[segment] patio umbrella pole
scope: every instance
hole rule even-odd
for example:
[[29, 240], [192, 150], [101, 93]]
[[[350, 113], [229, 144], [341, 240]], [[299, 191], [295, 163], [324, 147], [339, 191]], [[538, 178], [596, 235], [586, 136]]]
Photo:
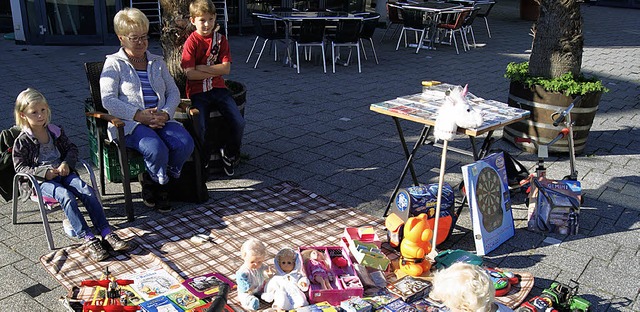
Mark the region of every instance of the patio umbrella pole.
[[434, 227], [433, 232], [433, 237], [431, 249], [429, 257], [434, 260], [438, 253], [436, 250], [437, 235], [438, 231], [439, 219], [441, 207], [441, 201], [442, 191], [444, 180], [445, 169], [446, 163], [446, 157], [448, 145], [448, 140], [443, 140], [443, 150], [441, 156], [441, 161], [439, 177], [438, 185], [437, 198]]

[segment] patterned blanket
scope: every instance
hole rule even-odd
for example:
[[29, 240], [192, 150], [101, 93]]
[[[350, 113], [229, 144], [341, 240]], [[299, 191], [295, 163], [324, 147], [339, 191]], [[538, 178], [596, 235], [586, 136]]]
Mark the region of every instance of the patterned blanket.
[[[242, 242], [253, 236], [266, 244], [271, 257], [266, 263], [272, 264], [272, 258], [278, 250], [285, 247], [294, 248], [301, 246], [338, 246], [345, 227], [373, 226], [383, 238], [384, 220], [341, 205], [289, 182], [285, 182], [271, 187], [249, 192], [243, 192], [232, 198], [193, 209], [178, 215], [172, 215], [149, 221], [141, 225], [117, 230], [119, 236], [138, 245], [135, 249], [125, 254], [115, 254], [106, 261], [97, 263], [90, 259], [80, 246], [72, 246], [52, 252], [41, 257], [41, 262], [49, 273], [69, 290], [78, 285], [84, 280], [99, 279], [106, 266], [116, 277], [136, 270], [163, 267], [181, 280], [211, 272], [218, 272], [232, 279], [235, 272], [242, 262], [239, 253]], [[210, 235], [211, 240], [204, 243], [195, 243], [190, 239], [196, 234]], [[235, 290], [229, 294], [229, 304], [239, 310]], [[392, 260], [398, 258], [390, 248], [383, 249]], [[521, 302], [527, 293], [520, 297], [505, 303]]]

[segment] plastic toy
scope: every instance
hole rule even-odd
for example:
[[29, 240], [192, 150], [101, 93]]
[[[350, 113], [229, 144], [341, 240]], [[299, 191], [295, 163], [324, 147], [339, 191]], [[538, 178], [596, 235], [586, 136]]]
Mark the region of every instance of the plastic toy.
[[431, 269], [431, 263], [425, 258], [430, 252], [432, 247], [429, 240], [432, 238], [433, 232], [428, 224], [426, 213], [419, 215], [408, 219], [404, 227], [404, 237], [400, 246], [401, 255], [400, 262], [400, 269], [407, 274], [413, 276], [419, 276]]
[[[96, 288], [94, 292], [92, 300], [88, 301], [83, 304], [83, 312], [127, 312], [140, 310], [140, 307], [136, 306], [126, 306], [126, 298], [123, 298], [119, 287], [135, 283], [133, 280], [128, 280], [116, 279], [106, 267], [103, 273], [100, 280], [86, 280], [81, 282], [81, 286], [94, 287]], [[104, 297], [100, 296], [102, 293]]]
[[[364, 292], [363, 285], [354, 268], [347, 251], [344, 247], [336, 246], [312, 246], [308, 247], [299, 247], [299, 253], [304, 264], [303, 268], [306, 275], [311, 281], [308, 292], [308, 299], [311, 304], [327, 301], [333, 305], [339, 305], [341, 301], [356, 296], [361, 297]], [[325, 288], [320, 284], [312, 280], [311, 268], [308, 264], [312, 254], [323, 258], [327, 277], [331, 277], [329, 280], [329, 287]], [[346, 265], [339, 266], [335, 263], [341, 263], [346, 261]], [[333, 259], [341, 259], [335, 261]]]
[[236, 273], [236, 278], [238, 293], [238, 298], [244, 308], [248, 310], [257, 310], [259, 306], [259, 297], [263, 291], [267, 278], [267, 265], [263, 263], [267, 255], [265, 246], [259, 241], [252, 238], [244, 242], [241, 248], [241, 257], [244, 262]]
[[[342, 239], [342, 244], [351, 254], [357, 263], [379, 270], [386, 270], [390, 262], [390, 261], [381, 250], [381, 242], [378, 236], [375, 232], [372, 227], [362, 227], [358, 228], [346, 227]], [[336, 258], [332, 259], [336, 265], [336, 261], [340, 258]]]
[[507, 271], [499, 270], [500, 269], [486, 267], [485, 269], [489, 275], [495, 289], [495, 296], [506, 296], [511, 289], [513, 285], [517, 285], [520, 281], [519, 276]]
[[270, 279], [265, 287], [265, 291], [260, 297], [267, 302], [273, 302], [272, 307], [279, 310], [289, 310], [307, 305], [308, 303], [305, 293], [308, 289], [309, 285], [309, 280], [302, 272], [302, 259], [293, 249], [286, 248], [279, 251], [274, 258], [274, 265], [277, 273]]
[[334, 277], [330, 271], [327, 265], [324, 255], [320, 252], [316, 250], [312, 250], [310, 254], [306, 264], [307, 272], [311, 278], [311, 281], [319, 284], [322, 289], [332, 289], [330, 282]]
[[476, 265], [482, 265], [483, 261], [481, 257], [477, 255], [467, 251], [459, 249], [454, 250], [446, 250], [439, 253], [434, 259], [436, 268], [441, 269], [446, 268], [457, 262], [464, 262]]
[[[553, 282], [550, 287], [542, 291], [541, 295], [533, 298], [528, 302], [523, 303], [519, 308], [514, 311], [518, 312], [530, 312], [547, 311], [570, 312], [587, 312], [591, 311], [591, 303], [581, 297], [576, 295], [578, 288], [578, 283], [572, 280], [575, 286], [573, 287], [557, 282]], [[545, 308], [548, 310], [541, 310], [541, 308]]]

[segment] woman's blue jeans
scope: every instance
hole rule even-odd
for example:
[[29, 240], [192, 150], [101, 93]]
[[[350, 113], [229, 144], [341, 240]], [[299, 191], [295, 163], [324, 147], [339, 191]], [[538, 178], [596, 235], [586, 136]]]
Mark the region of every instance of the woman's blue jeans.
[[233, 158], [239, 155], [241, 145], [246, 122], [239, 109], [229, 90], [225, 88], [215, 88], [209, 91], [195, 94], [191, 96], [192, 105], [199, 110], [199, 119], [200, 129], [202, 129], [201, 138], [204, 148], [203, 154], [205, 158], [210, 155], [212, 146], [206, 141], [207, 123], [211, 111], [218, 110], [230, 128], [231, 136], [227, 138], [223, 138], [225, 152], [229, 157]]
[[100, 233], [109, 226], [101, 204], [94, 189], [88, 185], [74, 172], [64, 177], [60, 176], [53, 179], [41, 183], [40, 187], [44, 196], [55, 198], [60, 203], [63, 210], [73, 229], [79, 238], [84, 238], [91, 230], [78, 207], [77, 198], [83, 203], [96, 230]]
[[182, 167], [194, 150], [194, 143], [193, 139], [186, 129], [180, 124], [176, 122], [167, 122], [163, 128], [157, 129], [153, 129], [145, 125], [140, 124], [136, 126], [131, 134], [125, 136], [126, 146], [140, 152], [143, 156], [147, 171], [153, 180], [163, 185], [169, 182], [168, 174], [174, 177], [179, 177]]

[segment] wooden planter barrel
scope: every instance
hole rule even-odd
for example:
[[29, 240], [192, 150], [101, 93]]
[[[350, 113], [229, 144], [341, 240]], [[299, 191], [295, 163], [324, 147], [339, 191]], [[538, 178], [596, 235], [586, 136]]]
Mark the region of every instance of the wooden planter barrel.
[[[551, 115], [555, 112], [566, 109], [574, 99], [557, 92], [548, 92], [538, 85], [531, 89], [518, 82], [511, 82], [508, 102], [509, 106], [526, 109], [531, 112], [530, 118], [505, 127], [503, 133], [503, 137], [524, 151], [535, 153], [538, 152], [533, 144], [515, 142], [515, 138], [530, 138], [542, 144], [546, 144], [556, 137], [563, 125], [554, 127]], [[590, 129], [597, 111], [599, 102], [602, 92], [585, 94], [572, 111], [575, 150], [576, 154], [581, 154], [584, 150]], [[568, 140], [564, 138], [549, 147], [549, 152], [559, 154], [569, 152]]]
[[[222, 171], [223, 165], [219, 149], [224, 143], [224, 139], [230, 136], [230, 130], [226, 122], [222, 116], [218, 111], [211, 111], [207, 124], [207, 131], [205, 138], [211, 142], [212, 152], [208, 168], [210, 173], [217, 173]], [[231, 80], [225, 80], [227, 87], [231, 92], [234, 99], [243, 117], [245, 114], [246, 94], [247, 90], [245, 85], [239, 82]]]

